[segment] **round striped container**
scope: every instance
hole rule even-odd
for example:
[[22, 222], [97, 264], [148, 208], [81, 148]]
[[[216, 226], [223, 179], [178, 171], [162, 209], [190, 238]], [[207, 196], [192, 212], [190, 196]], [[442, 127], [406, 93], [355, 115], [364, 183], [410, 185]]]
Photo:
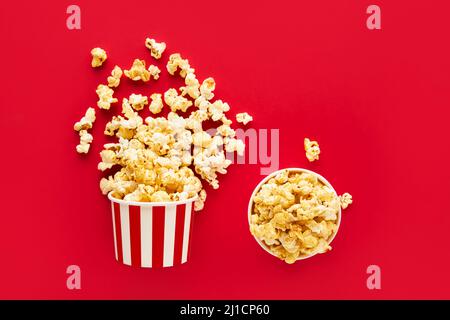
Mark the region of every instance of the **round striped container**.
[[173, 267], [184, 263], [188, 260], [193, 221], [193, 203], [196, 198], [174, 202], [135, 202], [116, 199], [110, 193], [107, 197], [111, 200], [114, 238], [116, 259], [123, 264], [135, 267], [152, 268]]

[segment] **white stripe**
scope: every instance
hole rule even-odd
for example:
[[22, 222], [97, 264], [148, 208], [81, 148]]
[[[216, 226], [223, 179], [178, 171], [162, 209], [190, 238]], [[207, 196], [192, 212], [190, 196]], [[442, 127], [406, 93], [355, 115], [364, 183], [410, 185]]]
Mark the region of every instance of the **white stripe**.
[[122, 241], [123, 259], [123, 263], [127, 265], [131, 265], [131, 258], [130, 237], [129, 214], [129, 209], [128, 205], [122, 204], [120, 204], [120, 211], [121, 225]]
[[165, 209], [165, 216], [164, 237], [163, 260], [163, 267], [173, 266], [174, 251], [175, 235], [176, 211], [176, 205], [167, 205]]
[[142, 206], [141, 209], [141, 267], [152, 267], [152, 206]]
[[190, 226], [192, 210], [192, 202], [190, 202], [186, 204], [185, 217], [184, 225], [183, 240], [182, 255], [182, 259], [181, 263], [185, 263], [187, 260], [188, 248], [189, 244], [189, 240]]
[[111, 202], [112, 212], [112, 218], [113, 228], [114, 240], [114, 244], [115, 254], [116, 260], [118, 260], [117, 243], [116, 232], [115, 219], [114, 204], [115, 203]]

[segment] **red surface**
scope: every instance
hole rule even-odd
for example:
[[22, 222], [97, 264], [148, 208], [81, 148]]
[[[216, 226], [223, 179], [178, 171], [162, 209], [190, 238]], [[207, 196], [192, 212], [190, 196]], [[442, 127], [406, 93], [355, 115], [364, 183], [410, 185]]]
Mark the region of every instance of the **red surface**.
[[[239, 299], [313, 299], [450, 298], [449, 213], [450, 150], [448, 143], [450, 47], [448, 40], [448, 1], [375, 1], [382, 9], [382, 30], [369, 31], [365, 25], [367, 1], [227, 1], [220, 4], [209, 1], [191, 3], [184, 1], [75, 1], [81, 7], [82, 30], [68, 30], [65, 24], [68, 1], [11, 1], [3, 3], [0, 9], [2, 74], [0, 95], [2, 147], [2, 201], [0, 232], [0, 298], [49, 298], [64, 299], [87, 298], [187, 299], [210, 298]], [[221, 189], [209, 193], [205, 209], [196, 217], [191, 252], [188, 263], [175, 269], [155, 270], [132, 269], [115, 262], [110, 204], [99, 192], [98, 181], [102, 174], [95, 168], [104, 139], [102, 132], [107, 119], [120, 108], [116, 106], [109, 112], [97, 112], [92, 152], [86, 156], [78, 156], [74, 150], [78, 138], [71, 128], [87, 107], [96, 105], [95, 86], [103, 82], [115, 63], [127, 68], [136, 57], [153, 61], [143, 43], [146, 36], [152, 36], [169, 44], [160, 67], [172, 52], [181, 52], [196, 69], [199, 79], [212, 75], [217, 81], [217, 96], [230, 103], [233, 114], [246, 111], [254, 116], [253, 128], [280, 128], [280, 167], [304, 167], [322, 173], [340, 192], [351, 192], [355, 201], [345, 215], [332, 252], [289, 266], [263, 252], [248, 231], [246, 212], [248, 199], [254, 187], [262, 178], [259, 164], [234, 165], [220, 180]], [[144, 85], [126, 83], [117, 90], [120, 99], [132, 92], [149, 94], [167, 87], [170, 77], [165, 73], [159, 82]], [[319, 140], [322, 151], [320, 162], [308, 164], [301, 147], [304, 136]], [[368, 290], [366, 286], [366, 267], [372, 264], [380, 265], [382, 273], [382, 290]], [[79, 265], [82, 273], [81, 290], [67, 290], [66, 285], [66, 267], [72, 264]], [[96, 46], [106, 48], [109, 57], [103, 68], [94, 71], [90, 66], [90, 49]]]

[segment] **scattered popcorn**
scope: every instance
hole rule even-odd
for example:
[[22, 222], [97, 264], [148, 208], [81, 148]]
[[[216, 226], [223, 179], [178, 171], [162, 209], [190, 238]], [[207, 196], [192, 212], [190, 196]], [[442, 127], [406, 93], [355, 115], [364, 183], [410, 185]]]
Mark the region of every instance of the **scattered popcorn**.
[[129, 98], [129, 102], [133, 109], [138, 110], [136, 111], [141, 110], [148, 104], [148, 100], [147, 96], [144, 96], [140, 94], [131, 94]]
[[160, 113], [161, 112], [163, 107], [162, 94], [154, 93], [150, 96], [150, 97], [152, 101], [151, 102], [149, 108], [150, 111], [154, 114]]
[[222, 100], [216, 100], [215, 102], [211, 103], [208, 104], [208, 113], [211, 118], [213, 121], [217, 121], [223, 118], [224, 117], [224, 113], [230, 110], [230, 108], [228, 104], [223, 102]]
[[107, 58], [106, 52], [102, 48], [98, 48], [98, 47], [91, 50], [92, 59], [91, 66], [94, 67], [100, 67]]
[[146, 38], [145, 42], [145, 46], [151, 51], [151, 56], [155, 58], [156, 59], [160, 59], [162, 55], [166, 48], [166, 43], [162, 42], [159, 43], [154, 40], [155, 39]]
[[93, 124], [96, 119], [95, 112], [95, 108], [88, 108], [85, 114], [80, 121], [76, 122], [74, 126], [74, 130], [79, 132], [80, 139], [80, 143], [76, 147], [76, 151], [79, 153], [88, 153], [91, 144], [93, 140], [93, 135], [89, 134], [87, 130], [92, 128]]
[[93, 140], [93, 136], [86, 131], [88, 130], [80, 130], [79, 132], [80, 138], [80, 142], [76, 147], [76, 151], [79, 153], [88, 153], [90, 146]]
[[102, 159], [102, 160], [98, 165], [98, 169], [102, 171], [104, 171], [111, 168], [115, 164], [116, 158], [115, 152], [111, 150], [107, 149], [101, 151], [100, 155]]
[[253, 121], [253, 117], [251, 116], [246, 112], [242, 113], [240, 113], [236, 114], [236, 121], [245, 125], [250, 122]]
[[225, 143], [225, 150], [228, 152], [237, 152], [238, 155], [243, 156], [244, 154], [245, 149], [245, 145], [243, 141], [238, 139], [232, 138], [226, 138], [224, 139]]
[[182, 96], [189, 95], [191, 98], [196, 99], [199, 97], [200, 93], [199, 89], [200, 87], [199, 81], [196, 78], [195, 74], [194, 73], [190, 73], [186, 75], [185, 80], [185, 86], [181, 87], [180, 88], [181, 94]]
[[176, 89], [171, 88], [164, 93], [164, 100], [166, 104], [170, 107], [173, 112], [180, 110], [184, 113], [193, 104], [192, 101], [191, 101], [180, 95], [178, 95], [178, 93]]
[[213, 92], [215, 89], [216, 84], [214, 79], [210, 77], [210, 78], [205, 79], [200, 87], [200, 92], [202, 97], [209, 101], [210, 100], [214, 97], [214, 93]]
[[203, 189], [202, 189], [199, 194], [198, 198], [197, 199], [194, 203], [194, 209], [195, 211], [199, 211], [203, 209], [204, 205], [204, 204], [206, 200], [207, 195], [205, 190]]
[[339, 195], [340, 202], [342, 209], [346, 209], [349, 205], [353, 203], [352, 197], [349, 193], [345, 193], [340, 196]]
[[320, 150], [319, 145], [317, 141], [312, 141], [307, 138], [305, 138], [304, 141], [304, 148], [306, 152], [306, 156], [309, 161], [311, 162], [319, 159]]
[[150, 65], [148, 69], [148, 70], [150, 74], [150, 76], [154, 78], [154, 80], [158, 80], [159, 79], [159, 75], [161, 71], [158, 67], [154, 65]]
[[291, 172], [284, 170], [263, 184], [253, 199], [253, 207], [250, 219], [250, 232], [278, 257], [288, 263], [294, 263], [299, 257], [306, 256], [316, 253], [323, 253], [331, 249], [329, 242], [337, 230], [338, 217], [340, 210], [340, 203], [339, 198], [332, 189], [321, 182], [314, 174], [303, 172]]
[[[122, 100], [122, 111], [120, 115], [114, 115], [106, 125], [104, 131], [105, 135], [117, 137], [117, 142], [105, 144], [100, 154], [101, 160], [98, 164], [98, 170], [104, 171], [117, 169], [115, 173], [101, 179], [100, 188], [103, 194], [111, 193], [113, 197], [129, 201], [160, 202], [177, 201], [195, 198], [194, 207], [196, 211], [203, 209], [207, 196], [203, 185], [203, 181], [209, 184], [214, 189], [219, 188], [219, 174], [227, 174], [227, 169], [233, 162], [226, 157], [226, 152], [236, 152], [242, 155], [245, 149], [244, 142], [235, 138], [236, 133], [231, 127], [232, 122], [225, 115], [231, 106], [221, 100], [214, 101], [215, 80], [209, 77], [200, 83], [187, 59], [183, 59], [180, 53], [170, 55], [166, 70], [172, 75], [178, 73], [184, 80], [184, 85], [178, 91], [172, 87], [162, 94], [154, 93], [150, 95], [150, 105], [148, 97], [141, 94], [133, 94]], [[109, 85], [99, 85], [96, 91], [99, 98], [98, 107], [104, 109], [109, 109], [112, 103], [119, 102], [114, 96], [114, 88], [119, 86], [123, 74], [133, 80], [147, 82], [152, 78], [156, 80], [160, 77], [161, 70], [156, 65], [150, 65], [147, 70], [145, 60], [135, 59], [129, 70], [122, 70], [119, 66], [115, 66], [107, 80]], [[87, 153], [93, 138], [87, 131], [95, 120], [95, 111], [90, 107], [85, 116], [73, 126], [80, 134], [80, 143], [77, 147], [78, 152]], [[158, 43], [152, 39], [146, 38], [146, 45], [154, 58], [159, 59], [166, 48], [165, 42]], [[171, 108], [166, 118], [150, 116], [144, 119], [137, 113], [149, 104], [149, 110], [154, 115], [160, 113], [164, 106], [163, 101]], [[216, 121], [215, 125], [207, 123], [214, 133], [213, 135], [203, 130], [203, 123], [210, 120]], [[184, 116], [180, 116], [177, 112], [190, 112]], [[195, 103], [195, 110], [187, 110]]]
[[97, 88], [96, 92], [99, 98], [97, 105], [99, 108], [109, 110], [112, 103], [115, 103], [119, 101], [115, 98], [113, 98], [114, 91], [106, 85], [100, 84]]
[[118, 87], [120, 83], [120, 80], [123, 74], [123, 72], [121, 68], [120, 67], [116, 65], [113, 69], [111, 73], [111, 76], [108, 76], [107, 80], [108, 82], [108, 86], [112, 88], [113, 87]]
[[195, 69], [191, 68], [187, 59], [183, 59], [179, 53], [173, 53], [169, 58], [169, 60], [167, 64], [167, 70], [169, 74], [174, 75], [177, 70], [180, 69], [180, 75], [183, 79], [184, 78], [190, 73], [194, 73]]
[[80, 121], [76, 122], [74, 126], [74, 130], [77, 131], [86, 130], [92, 128], [94, 121], [95, 123], [96, 118], [95, 113], [95, 109], [90, 107], [91, 108], [88, 108], [85, 114], [86, 115], [82, 117]]
[[125, 76], [133, 80], [133, 81], [137, 81], [141, 80], [144, 82], [148, 82], [150, 79], [151, 73], [146, 68], [145, 60], [135, 59], [132, 66], [129, 70], [124, 70], [124, 72]]

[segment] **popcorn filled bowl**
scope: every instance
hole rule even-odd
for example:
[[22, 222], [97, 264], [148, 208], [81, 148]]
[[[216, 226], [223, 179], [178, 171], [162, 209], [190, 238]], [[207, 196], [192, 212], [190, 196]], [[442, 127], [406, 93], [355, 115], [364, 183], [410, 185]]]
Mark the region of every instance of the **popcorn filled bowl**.
[[256, 187], [251, 196], [248, 207], [248, 220], [251, 233], [262, 248], [267, 252], [290, 264], [296, 261], [309, 258], [319, 253], [324, 253], [332, 249], [330, 244], [335, 237], [339, 228], [341, 219], [341, 203], [340, 198], [330, 183], [322, 176], [310, 170], [299, 168], [288, 168], [273, 172], [262, 180]]
[[107, 196], [111, 202], [114, 239], [115, 255], [117, 261], [129, 266], [147, 268], [156, 268], [171, 267], [183, 264], [187, 261], [190, 250], [191, 237], [194, 217], [193, 213], [193, 204], [197, 197], [179, 201], [163, 202], [146, 202], [128, 201], [115, 198], [111, 191]]

